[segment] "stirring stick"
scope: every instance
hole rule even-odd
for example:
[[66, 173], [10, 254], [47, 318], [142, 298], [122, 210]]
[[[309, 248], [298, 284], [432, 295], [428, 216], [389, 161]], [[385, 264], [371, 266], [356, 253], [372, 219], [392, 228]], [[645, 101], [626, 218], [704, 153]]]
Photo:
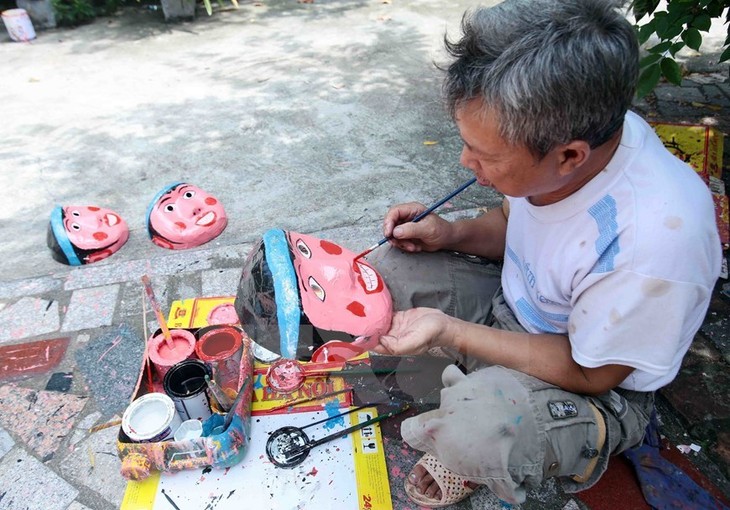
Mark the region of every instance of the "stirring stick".
[[[456, 189], [421, 213], [411, 220], [412, 224], [418, 222], [431, 213], [436, 209], [457, 195], [476, 182], [476, 178], [474, 177], [464, 183]], [[377, 243], [373, 245], [355, 257], [354, 261], [358, 260], [385, 243], [391, 238], [385, 237]]]
[[149, 277], [147, 275], [143, 275], [141, 279], [144, 285], [147, 296], [153, 309], [162, 332], [168, 347], [172, 350], [174, 350], [174, 343], [158, 302], [155, 297]]
[[267, 411], [274, 411], [279, 410], [301, 404], [315, 401], [320, 400], [334, 396], [344, 393], [348, 393], [352, 391], [352, 388], [345, 388], [345, 389], [329, 392], [321, 395], [308, 398], [290, 400], [280, 405], [267, 409]]

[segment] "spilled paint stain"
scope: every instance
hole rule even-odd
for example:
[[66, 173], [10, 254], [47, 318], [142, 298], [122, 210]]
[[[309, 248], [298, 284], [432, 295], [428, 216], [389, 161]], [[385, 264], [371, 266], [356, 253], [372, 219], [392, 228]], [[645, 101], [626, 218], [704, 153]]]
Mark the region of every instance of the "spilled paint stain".
[[331, 402], [327, 402], [324, 407], [325, 407], [325, 411], [331, 418], [324, 423], [323, 428], [327, 430], [331, 430], [337, 426], [344, 426], [344, 416], [340, 416], [341, 412], [340, 407], [339, 409], [340, 403], [339, 401], [335, 401]]
[[181, 510], [180, 508], [166, 492], [163, 488], [161, 491], [161, 492], [163, 495], [172, 506], [175, 510]]

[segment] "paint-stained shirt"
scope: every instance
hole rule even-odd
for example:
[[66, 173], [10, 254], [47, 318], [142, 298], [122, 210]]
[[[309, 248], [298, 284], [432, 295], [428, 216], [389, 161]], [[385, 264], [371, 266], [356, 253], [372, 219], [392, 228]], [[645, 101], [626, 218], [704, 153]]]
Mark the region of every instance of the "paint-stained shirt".
[[533, 333], [567, 334], [570, 340], [573, 359], [583, 367], [597, 367], [609, 364], [620, 364], [636, 368], [619, 386], [634, 391], [651, 391], [666, 385], [676, 376], [682, 360], [703, 320], [721, 267], [721, 249], [710, 190], [693, 169], [667, 151], [650, 126], [630, 111], [626, 117], [620, 145], [606, 168], [578, 191], [560, 202], [545, 206], [534, 206], [525, 198], [511, 198], [502, 283], [506, 300], [524, 328]]

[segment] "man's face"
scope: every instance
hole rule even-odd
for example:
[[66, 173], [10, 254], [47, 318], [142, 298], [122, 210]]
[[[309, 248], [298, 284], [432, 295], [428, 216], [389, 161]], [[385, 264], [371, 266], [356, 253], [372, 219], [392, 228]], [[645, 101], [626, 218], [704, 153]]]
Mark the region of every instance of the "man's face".
[[368, 263], [361, 259], [353, 266], [355, 254], [331, 242], [295, 232], [289, 231], [287, 237], [300, 290], [302, 307], [313, 326], [326, 330], [346, 332], [356, 336], [379, 336], [388, 330], [392, 315], [392, 304], [390, 294], [380, 276]]
[[198, 246], [211, 240], [221, 233], [227, 224], [227, 219], [224, 209], [217, 199], [195, 186], [183, 183], [164, 194], [153, 207], [150, 213], [150, 225], [162, 239], [153, 236], [153, 242], [166, 248], [183, 249]]
[[93, 206], [68, 206], [63, 208], [64, 214], [63, 224], [69, 240], [76, 247], [85, 250], [99, 250], [103, 248], [109, 250], [109, 254], [115, 252], [127, 241], [129, 233], [127, 224], [121, 217], [111, 210]]
[[489, 186], [506, 195], [513, 197], [529, 197], [534, 204], [552, 203], [553, 195], [566, 184], [558, 173], [558, 160], [553, 150], [541, 159], [537, 159], [526, 147], [510, 145], [499, 133], [498, 120], [495, 115], [483, 112], [481, 100], [476, 99], [467, 103], [457, 112], [456, 121], [464, 144], [462, 150], [460, 162], [463, 166], [472, 170], [480, 185]]

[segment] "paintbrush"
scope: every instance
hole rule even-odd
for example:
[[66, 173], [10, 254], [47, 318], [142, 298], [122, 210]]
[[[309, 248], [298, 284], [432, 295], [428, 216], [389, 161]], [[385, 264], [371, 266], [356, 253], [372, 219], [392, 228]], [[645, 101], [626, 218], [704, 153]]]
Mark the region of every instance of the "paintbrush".
[[145, 288], [146, 293], [157, 319], [159, 325], [162, 331], [163, 335], [168, 347], [172, 350], [174, 350], [174, 343], [158, 302], [155, 297], [149, 277], [147, 275], [143, 275], [141, 279]]
[[[476, 178], [474, 177], [469, 180], [447, 195], [411, 220], [412, 224], [418, 222], [431, 213], [436, 209], [457, 195], [476, 182]], [[374, 250], [385, 243], [391, 238], [385, 237], [377, 243], [373, 245], [355, 257], [354, 261], [356, 261]]]
[[246, 378], [241, 386], [237, 395], [231, 407], [228, 411], [225, 417], [223, 427], [223, 431], [227, 430], [234, 417], [237, 408], [243, 396], [246, 391], [247, 387], [250, 382], [250, 378]]

